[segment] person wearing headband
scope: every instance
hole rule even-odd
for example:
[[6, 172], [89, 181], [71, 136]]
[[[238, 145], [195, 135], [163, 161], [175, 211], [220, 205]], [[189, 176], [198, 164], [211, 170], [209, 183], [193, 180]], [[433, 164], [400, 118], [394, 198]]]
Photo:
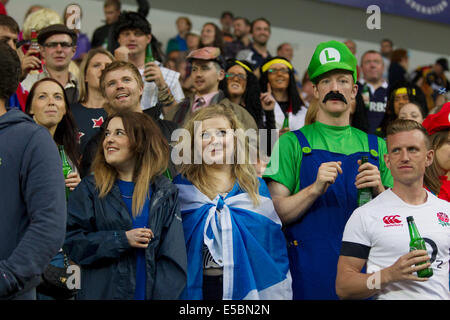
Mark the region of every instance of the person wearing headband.
[[[317, 46], [309, 64], [308, 73], [313, 84], [314, 95], [319, 104], [316, 121], [297, 130], [282, 135], [273, 149], [271, 159], [263, 176], [267, 180], [276, 211], [284, 224], [293, 283], [293, 298], [299, 300], [327, 300], [338, 299], [335, 288], [336, 271], [344, 228], [347, 221], [353, 211], [357, 206], [358, 189], [371, 188], [374, 197], [393, 185], [392, 177], [383, 159], [383, 155], [387, 153], [385, 142], [381, 139], [350, 126], [351, 101], [357, 96], [357, 83], [356, 58], [343, 43], [336, 41], [322, 42]], [[361, 164], [362, 155], [368, 157], [368, 163]]]
[[[297, 88], [293, 66], [286, 58], [276, 57], [267, 59], [260, 69], [261, 76], [260, 81], [261, 91], [273, 96], [276, 102], [273, 111], [269, 113], [266, 117], [275, 119], [276, 128], [281, 130], [280, 135], [290, 130], [296, 130], [303, 127], [307, 109], [304, 105]], [[285, 127], [285, 119], [288, 118], [288, 128]]]
[[229, 100], [245, 108], [253, 117], [259, 128], [264, 128], [269, 129], [274, 128], [274, 123], [271, 124], [263, 121], [265, 111], [261, 102], [260, 97], [261, 94], [258, 81], [252, 70], [252, 66], [247, 62], [234, 59], [230, 59], [226, 61], [226, 69], [225, 78], [220, 82], [219, 87], [224, 93]]
[[408, 103], [412, 102], [416, 102], [421, 106], [421, 110], [428, 110], [426, 98], [422, 90], [417, 86], [406, 81], [399, 81], [393, 86], [388, 88], [388, 100], [386, 106], [386, 111], [383, 118], [378, 128], [376, 129], [375, 134], [380, 137], [384, 138], [386, 135], [386, 129], [388, 125], [398, 117], [401, 108]]

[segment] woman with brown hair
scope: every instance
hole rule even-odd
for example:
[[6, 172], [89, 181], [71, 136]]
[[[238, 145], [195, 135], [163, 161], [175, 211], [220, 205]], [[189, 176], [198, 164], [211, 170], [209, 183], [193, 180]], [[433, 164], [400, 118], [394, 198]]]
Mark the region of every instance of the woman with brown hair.
[[220, 29], [215, 23], [211, 22], [208, 22], [203, 25], [200, 37], [200, 43], [199, 48], [208, 47], [216, 47], [220, 49], [221, 53], [223, 53], [224, 48], [223, 35], [222, 31]]
[[291, 281], [285, 241], [281, 228], [281, 222], [276, 213], [267, 187], [264, 181], [256, 176], [255, 168], [251, 162], [256, 160], [256, 156], [250, 153], [255, 150], [250, 148], [241, 124], [232, 110], [218, 105], [213, 105], [200, 110], [185, 125], [186, 133], [181, 143], [183, 154], [183, 162], [178, 176], [173, 180], [179, 189], [180, 201], [188, 259], [188, 276], [187, 285], [182, 295], [184, 299], [224, 300], [259, 299], [292, 299]]
[[178, 201], [178, 192], [168, 179], [162, 176], [168, 165], [169, 148], [158, 127], [148, 115], [125, 111], [110, 116], [104, 125], [106, 129], [102, 137], [93, 165], [94, 174], [84, 178], [77, 189], [73, 192], [68, 205], [67, 235], [64, 247], [70, 258], [81, 267], [81, 288], [78, 294], [78, 299], [177, 299], [186, 282], [186, 255]]
[[[76, 138], [76, 126], [69, 105], [68, 99], [64, 89], [60, 83], [54, 79], [50, 78], [44, 78], [34, 83], [28, 96], [25, 107], [25, 113], [32, 117], [35, 122], [48, 130], [59, 150], [62, 158], [66, 158], [72, 170], [65, 175], [66, 198], [71, 196], [70, 192], [74, 190], [81, 181], [79, 173], [79, 157], [78, 144]], [[57, 290], [57, 286], [54, 282], [50, 280], [52, 270], [58, 269], [64, 273], [65, 269], [69, 266], [64, 251], [60, 250], [52, 259], [49, 265], [44, 272], [43, 276], [43, 280], [37, 288], [37, 300], [69, 299], [75, 293], [67, 291], [62, 292]], [[61, 167], [59, 172], [63, 173], [63, 167]]]
[[80, 182], [79, 167], [79, 161], [80, 155], [76, 132], [77, 130], [65, 90], [59, 82], [52, 78], [45, 78], [36, 82], [32, 87], [28, 96], [25, 107], [25, 113], [32, 117], [36, 123], [48, 129], [56, 144], [63, 147], [65, 153], [72, 168], [72, 172], [66, 177], [66, 187], [73, 191]]

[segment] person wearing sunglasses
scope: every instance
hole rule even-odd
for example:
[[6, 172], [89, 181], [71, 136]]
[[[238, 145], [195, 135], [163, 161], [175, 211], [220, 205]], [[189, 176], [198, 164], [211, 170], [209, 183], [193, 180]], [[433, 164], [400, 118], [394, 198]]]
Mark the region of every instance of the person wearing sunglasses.
[[220, 82], [219, 87], [224, 93], [229, 100], [245, 108], [253, 117], [257, 124], [258, 128], [273, 129], [275, 128], [275, 122], [270, 123], [264, 120], [264, 113], [272, 107], [273, 108], [275, 100], [272, 98], [272, 104], [262, 104], [260, 98], [261, 94], [258, 81], [252, 70], [252, 65], [246, 61], [242, 60], [230, 59], [226, 61], [226, 69], [225, 78]]
[[277, 56], [272, 58], [267, 59], [260, 69], [261, 76], [260, 81], [260, 86], [261, 90], [266, 97], [262, 97], [265, 102], [271, 94], [276, 102], [271, 115], [275, 120], [276, 128], [281, 130], [279, 135], [291, 130], [297, 130], [303, 127], [307, 109], [298, 92], [292, 65], [288, 60], [282, 57]]
[[29, 91], [35, 82], [48, 77], [57, 80], [64, 88], [70, 104], [78, 102], [78, 85], [76, 76], [69, 71], [69, 65], [76, 50], [77, 34], [62, 24], [53, 24], [39, 31], [38, 38], [38, 42], [40, 46], [40, 54], [45, 63], [43, 67], [43, 72], [38, 74], [30, 74], [21, 82], [25, 90]]

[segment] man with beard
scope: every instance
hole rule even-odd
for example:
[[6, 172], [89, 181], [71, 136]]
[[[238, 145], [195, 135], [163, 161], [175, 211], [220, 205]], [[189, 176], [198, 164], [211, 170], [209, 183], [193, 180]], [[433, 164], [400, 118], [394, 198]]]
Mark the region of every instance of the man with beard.
[[236, 60], [245, 60], [251, 63], [255, 66], [255, 69], [259, 68], [266, 59], [271, 56], [271, 55], [267, 48], [267, 44], [269, 40], [271, 33], [271, 25], [269, 21], [264, 18], [258, 18], [252, 22], [251, 27], [251, 32], [253, 40], [253, 43], [251, 44], [249, 49], [241, 50], [236, 56]]
[[[157, 118], [155, 119], [153, 114], [149, 112], [151, 110], [142, 110], [141, 101], [144, 90], [144, 83], [138, 69], [132, 63], [118, 60], [106, 66], [100, 78], [100, 91], [107, 101], [105, 109], [109, 115], [123, 110], [127, 110], [135, 112], [144, 113], [152, 117], [161, 130], [166, 139], [170, 142], [172, 132], [177, 128], [176, 124], [170, 121]], [[88, 142], [83, 153], [81, 164], [81, 176], [83, 177], [90, 173], [90, 167], [96, 152], [98, 144], [100, 140], [102, 131], [100, 132]], [[171, 177], [176, 173], [173, 163], [169, 161], [169, 171]]]
[[[268, 182], [275, 208], [286, 227], [286, 233], [293, 284], [294, 299], [337, 299], [335, 288], [336, 270], [344, 227], [353, 210], [357, 207], [358, 189], [371, 188], [374, 197], [385, 190], [385, 186], [392, 187], [392, 177], [383, 159], [386, 149], [385, 141], [373, 135], [369, 135], [349, 125], [351, 107], [349, 102], [356, 97], [357, 90], [356, 79], [356, 58], [344, 44], [336, 41], [330, 41], [319, 44], [314, 53], [308, 68], [308, 73], [313, 84], [314, 96], [319, 102], [319, 108], [315, 122], [296, 131], [289, 132], [281, 136], [274, 148], [271, 160], [263, 176]], [[368, 163], [361, 164], [362, 155], [368, 157]]]
[[242, 17], [238, 17], [233, 20], [233, 27], [235, 39], [231, 42], [226, 42], [224, 49], [224, 59], [234, 59], [239, 51], [250, 48], [251, 43], [250, 36], [251, 24], [249, 20]]

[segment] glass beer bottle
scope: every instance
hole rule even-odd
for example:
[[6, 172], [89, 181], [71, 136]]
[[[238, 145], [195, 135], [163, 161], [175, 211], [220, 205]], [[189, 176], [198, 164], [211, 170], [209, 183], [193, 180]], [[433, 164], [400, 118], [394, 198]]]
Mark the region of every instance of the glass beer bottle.
[[154, 62], [155, 60], [152, 53], [151, 43], [150, 42], [147, 46], [146, 51], [145, 60], [145, 64], [149, 63], [150, 62]]
[[[358, 207], [359, 207], [367, 203], [372, 200], [372, 188], [368, 187], [362, 189], [358, 189], [358, 197], [357, 201]], [[361, 161], [361, 165], [368, 162], [368, 156], [362, 156]]]
[[[411, 215], [407, 219], [408, 226], [410, 237], [410, 251], [417, 250], [426, 250], [426, 247], [425, 242], [422, 237], [421, 237], [414, 221], [414, 219]], [[418, 277], [422, 278], [427, 277], [427, 278], [432, 276], [433, 275], [433, 271], [431, 267], [417, 271], [417, 273]], [[426, 263], [428, 262], [422, 262], [417, 264], [417, 265], [421, 265]]]
[[[62, 159], [63, 169], [64, 178], [67, 179], [67, 176], [72, 172], [72, 168], [69, 163], [66, 155], [64, 150], [64, 146], [63, 145], [59, 145], [58, 147], [61, 159]], [[71, 191], [67, 186], [66, 189], [66, 201]]]
[[283, 122], [282, 129], [286, 129], [289, 130], [289, 113], [284, 113], [285, 117]]

